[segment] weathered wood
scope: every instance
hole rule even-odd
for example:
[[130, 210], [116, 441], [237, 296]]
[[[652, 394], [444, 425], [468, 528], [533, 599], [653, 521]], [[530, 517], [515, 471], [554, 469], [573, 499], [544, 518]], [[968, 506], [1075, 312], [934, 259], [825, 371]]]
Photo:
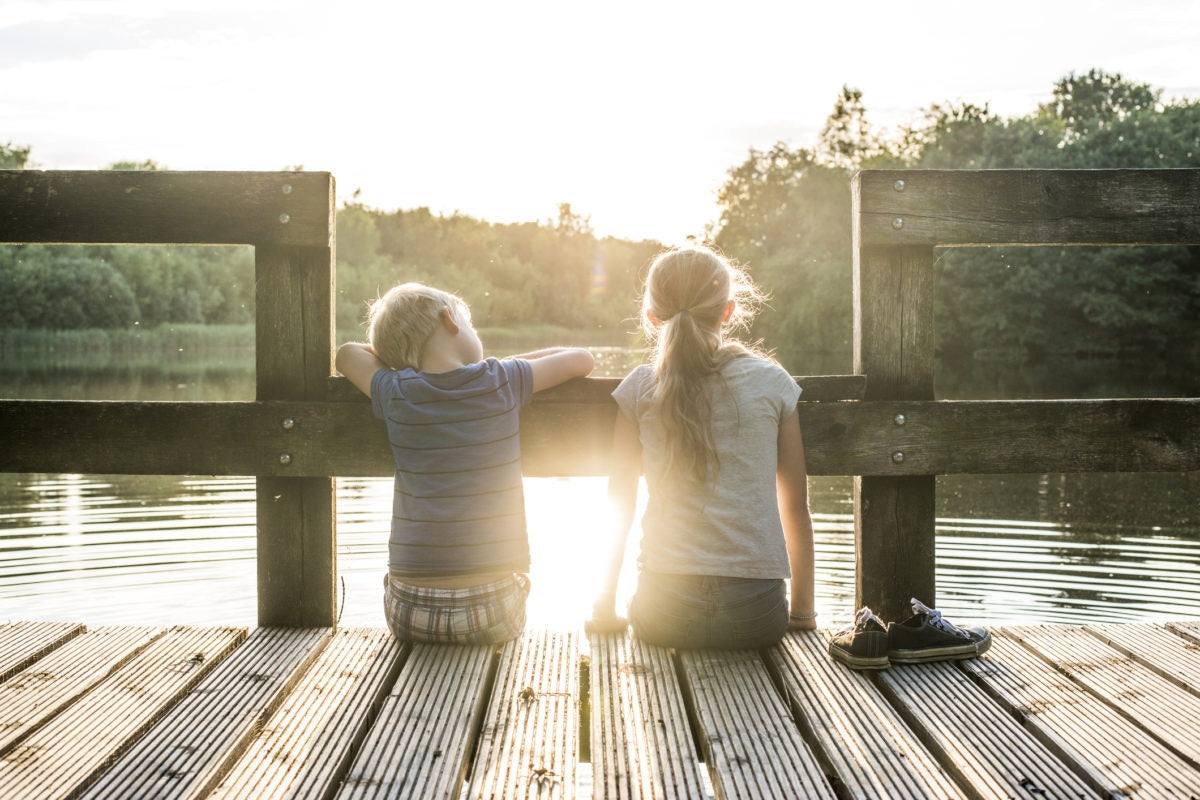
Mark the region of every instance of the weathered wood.
[[1100, 169], [1094, 170], [872, 170], [862, 171], [852, 179], [852, 192], [856, 202], [854, 228], [863, 245], [881, 245], [1194, 244], [1200, 243], [1200, 169]]
[[1119, 710], [1194, 764], [1200, 763], [1200, 737], [1196, 737], [1196, 720], [1200, 718], [1200, 697], [1080, 629], [1055, 626], [1023, 626], [1006, 629], [1006, 633], [1055, 663], [1060, 670]]
[[[931, 401], [934, 396], [933, 301], [933, 249], [928, 247], [868, 247], [856, 236], [853, 269], [854, 371], [868, 376], [865, 400], [906, 400]], [[866, 470], [856, 470], [853, 494], [856, 550], [856, 607], [869, 605], [886, 618], [904, 618], [910, 596], [935, 598], [934, 537], [934, 477], [878, 478], [869, 476]], [[872, 454], [904, 463], [907, 459], [898, 448]]]
[[[83, 624], [74, 623], [14, 621], [0, 624], [0, 681], [6, 680], [10, 676], [22, 670], [42, 657], [87, 630]], [[0, 411], [0, 420], [4, 416]]]
[[113, 626], [100, 628], [80, 634], [0, 685], [0, 753], [6, 752], [21, 739], [88, 691], [163, 633], [162, 629], [143, 627]]
[[[533, 405], [537, 406], [549, 404], [593, 404], [607, 406], [611, 404], [611, 394], [620, 382], [621, 378], [601, 377], [589, 377], [570, 381], [534, 394]], [[818, 376], [792, 376], [802, 390], [801, 403], [820, 401], [861, 400], [865, 395], [867, 380], [865, 375], [822, 375]], [[329, 401], [367, 403], [367, 398], [345, 378], [339, 375], [328, 378], [325, 398]]]
[[[1187, 471], [1200, 469], [1200, 399], [1129, 399], [1103, 400], [949, 401], [931, 402], [885, 401], [821, 404], [800, 408], [806, 448], [825, 474], [906, 475], [1071, 472]], [[898, 464], [895, 453], [904, 454]]]
[[578, 644], [574, 633], [538, 631], [527, 633], [502, 647], [495, 684], [479, 740], [466, 793], [467, 800], [490, 800], [494, 798], [574, 798], [576, 790], [580, 693]]
[[368, 727], [384, 696], [393, 683], [408, 649], [383, 629], [354, 629], [338, 631], [275, 713], [267, 721], [245, 753], [208, 798], [212, 800], [319, 800], [329, 797], [348, 770], [352, 758], [365, 737]]
[[757, 651], [736, 650], [726, 651], [680, 651], [688, 697], [693, 706], [701, 744], [717, 798], [723, 798], [836, 797], [814, 755], [802, 738], [784, 702], [774, 691], [768, 672]]
[[970, 795], [981, 797], [1093, 797], [1094, 791], [1066, 767], [1061, 760], [1015, 721], [1009, 713], [992, 702], [974, 682], [950, 663], [940, 662], [914, 667], [895, 667], [881, 672], [878, 678], [880, 686], [944, 767]]
[[[168, 708], [209, 673], [245, 636], [244, 629], [174, 628], [154, 642], [76, 702], [18, 744], [0, 760], [0, 796], [10, 800], [40, 800], [78, 795], [133, 744]], [[151, 796], [134, 792], [115, 795], [121, 798]]]
[[829, 633], [789, 633], [779, 645], [768, 650], [768, 661], [777, 674], [794, 714], [811, 735], [807, 737], [846, 798], [961, 798], [965, 797], [865, 674], [844, 668], [827, 655]]
[[433, 800], [458, 800], [467, 771], [472, 740], [479, 730], [487, 700], [490, 671], [493, 661], [493, 648], [486, 646], [415, 645], [337, 796], [341, 799], [409, 797]]
[[589, 668], [591, 701], [590, 746], [593, 774], [593, 796], [599, 800], [689, 800], [704, 795], [704, 783], [675, 667], [668, 650], [644, 643], [625, 633], [618, 635], [591, 635]]
[[1148, 668], [1162, 676], [1182, 686], [1192, 693], [1200, 696], [1200, 646], [1170, 629], [1156, 624], [1110, 624], [1085, 626], [1084, 630], [1126, 655], [1139, 661]]
[[0, 242], [13, 243], [245, 244], [249, 245], [282, 244], [327, 247], [332, 243], [334, 179], [329, 173], [261, 172], [72, 171], [0, 170]]
[[177, 798], [203, 797], [220, 781], [257, 729], [275, 708], [328, 641], [329, 629], [258, 628], [227, 658], [222, 661], [194, 690], [175, 706], [108, 772], [83, 795], [94, 800], [122, 800], [133, 797]]
[[980, 681], [1041, 740], [1070, 764], [1074, 770], [1103, 794], [1141, 798], [1177, 798], [1200, 794], [1200, 771], [1147, 734], [1144, 730], [1012, 640], [994, 633], [992, 646], [984, 657], [959, 662], [959, 667]]
[[[995, 473], [1185, 471], [1200, 469], [1200, 399], [1128, 400], [937, 401], [872, 401], [799, 404], [810, 474], [897, 477], [912, 475]], [[120, 474], [254, 474], [277, 477], [388, 476], [395, 470], [383, 426], [364, 403], [270, 401], [206, 403], [0, 400], [0, 471]], [[595, 416], [611, 420], [614, 408], [535, 403], [524, 411], [522, 440], [526, 476], [606, 474], [610, 425], [594, 426]]]
[[[258, 246], [255, 251], [256, 303], [256, 398], [261, 401], [282, 400], [321, 401], [333, 366], [332, 345], [334, 281], [332, 247]], [[335, 493], [332, 479], [316, 477], [268, 477], [257, 471], [258, 620], [260, 625], [323, 626], [336, 623]], [[280, 466], [288, 466], [294, 456], [286, 449], [275, 457]], [[281, 431], [294, 432], [279, 421]]]

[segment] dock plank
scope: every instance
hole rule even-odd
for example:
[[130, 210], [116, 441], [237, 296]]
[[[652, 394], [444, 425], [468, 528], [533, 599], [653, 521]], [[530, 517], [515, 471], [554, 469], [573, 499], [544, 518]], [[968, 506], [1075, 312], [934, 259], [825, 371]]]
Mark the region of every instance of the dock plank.
[[179, 698], [199, 682], [245, 637], [245, 629], [177, 627], [162, 635], [80, 699], [19, 743], [0, 760], [0, 796], [8, 800], [40, 800], [77, 795], [122, 754]]
[[1200, 719], [1200, 698], [1131, 657], [1096, 638], [1081, 628], [1058, 626], [1021, 626], [1007, 629], [1006, 633], [1055, 663], [1059, 669], [1116, 708], [1194, 763], [1200, 763], [1200, 741], [1196, 720]]
[[0, 685], [0, 753], [6, 752], [17, 742], [97, 684], [153, 640], [164, 633], [164, 628], [113, 626], [88, 631], [76, 636]]
[[599, 800], [688, 800], [704, 795], [704, 781], [675, 666], [668, 650], [642, 642], [626, 632], [618, 635], [591, 635], [589, 672], [591, 697], [590, 740], [593, 775], [593, 795]]
[[489, 800], [493, 798], [555, 798], [574, 797], [576, 786], [580, 695], [579, 674], [579, 645], [574, 633], [535, 630], [505, 645], [501, 652], [496, 679], [471, 772], [467, 795], [468, 800]]
[[1200, 795], [1200, 772], [1101, 700], [1063, 675], [1017, 642], [1004, 636], [994, 636], [992, 648], [982, 657], [961, 662], [960, 668], [980, 681], [1026, 725], [1100, 792], [1116, 796], [1172, 799]]
[[341, 800], [372, 798], [410, 797], [425, 800], [458, 800], [468, 768], [471, 744], [482, 722], [494, 652], [494, 647], [417, 644], [413, 649], [359, 752], [337, 797]]
[[787, 706], [775, 691], [765, 664], [756, 650], [696, 650], [680, 652], [685, 683], [699, 729], [700, 739], [716, 795], [720, 798], [836, 797], [815, 756], [803, 740]]
[[769, 662], [777, 672], [795, 714], [807, 728], [820, 760], [826, 764], [847, 798], [964, 798], [964, 794], [930, 754], [867, 675], [849, 669], [831, 660], [827, 653], [829, 632], [789, 633], [778, 646], [768, 650]]
[[392, 686], [409, 646], [397, 642], [386, 629], [359, 629], [338, 630], [277, 710], [264, 725], [241, 758], [210, 795], [208, 800], [317, 800], [328, 797], [345, 773], [388, 689]]
[[1200, 695], [1200, 644], [1189, 639], [1164, 626], [1150, 623], [1136, 624], [1118, 624], [1088, 625], [1083, 629], [1107, 644], [1134, 658], [1161, 675], [1180, 684], [1194, 694]]
[[1200, 643], [1200, 620], [1187, 620], [1183, 621], [1174, 621], [1166, 623], [1166, 627], [1174, 632], [1191, 640]]
[[134, 797], [175, 798], [203, 797], [219, 780], [256, 730], [329, 639], [330, 629], [258, 628], [158, 722], [124, 757], [83, 795], [94, 800], [123, 800]]
[[951, 663], [939, 662], [919, 665], [892, 666], [878, 675], [879, 685], [944, 767], [970, 795], [982, 797], [1048, 797], [1065, 798], [1096, 797], [1097, 793], [968, 677]]
[[87, 627], [78, 623], [15, 621], [0, 624], [0, 681], [5, 680], [73, 637], [85, 631]]

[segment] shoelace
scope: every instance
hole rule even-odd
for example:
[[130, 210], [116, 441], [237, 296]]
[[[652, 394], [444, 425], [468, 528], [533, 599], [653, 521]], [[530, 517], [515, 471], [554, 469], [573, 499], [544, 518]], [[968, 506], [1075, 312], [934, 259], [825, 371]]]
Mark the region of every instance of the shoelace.
[[864, 606], [856, 612], [854, 625], [839, 632], [835, 635], [840, 636], [852, 633], [855, 631], [865, 629], [867, 620], [873, 620], [882, 628], [886, 629], [886, 625], [883, 624], [882, 620], [872, 612], [870, 608]]
[[928, 623], [932, 626], [947, 633], [965, 638], [971, 638], [970, 634], [947, 620], [942, 615], [940, 611], [925, 606], [922, 602], [915, 598], [910, 600], [914, 614], [924, 614]]

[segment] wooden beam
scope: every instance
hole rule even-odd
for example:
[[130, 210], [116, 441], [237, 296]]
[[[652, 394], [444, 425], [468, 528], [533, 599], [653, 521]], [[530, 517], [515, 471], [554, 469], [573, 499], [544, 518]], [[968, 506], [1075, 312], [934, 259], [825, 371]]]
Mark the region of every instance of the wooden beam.
[[[271, 475], [256, 471], [258, 619], [261, 626], [332, 626], [336, 624], [336, 503], [333, 479], [329, 477], [282, 472]], [[323, 399], [328, 378], [333, 368], [333, 310], [334, 282], [332, 246], [261, 245], [255, 248], [256, 336], [256, 393], [259, 401], [314, 401]], [[281, 467], [289, 466], [294, 456], [284, 450], [273, 459]], [[289, 431], [285, 422], [277, 420], [280, 430]]]
[[[862, 400], [866, 393], [867, 378], [863, 375], [822, 375], [818, 376], [792, 376], [803, 391], [800, 400], [804, 402], [849, 400]], [[620, 378], [589, 378], [574, 380], [540, 392], [534, 397], [534, 403], [541, 405], [552, 403], [608, 403], [612, 392], [620, 382]], [[365, 402], [363, 394], [342, 376], [334, 376], [327, 380], [326, 400], [342, 402]]]
[[[867, 400], [905, 400], [932, 401], [934, 394], [933, 289], [933, 247], [923, 246], [863, 246], [856, 228], [853, 267], [854, 372], [871, 377], [866, 389]], [[935, 597], [934, 518], [935, 479], [931, 476], [873, 477], [864, 470], [855, 472], [853, 495], [855, 519], [856, 607], [869, 606], [886, 619], [903, 619], [908, 615], [909, 597]], [[854, 207], [857, 216], [860, 200], [856, 196]]]
[[0, 243], [201, 244], [286, 245], [329, 247], [332, 242], [334, 177], [328, 173], [267, 172], [83, 171], [0, 170]]
[[1200, 244], [1200, 169], [1101, 169], [1093, 170], [865, 170], [852, 179], [852, 192], [857, 202], [854, 219], [857, 241], [866, 246], [928, 245], [933, 246], [1010, 245], [1097, 245]]
[[[1136, 399], [1132, 400], [887, 401], [800, 403], [799, 408], [809, 472], [814, 475], [859, 475], [893, 477], [950, 474], [1009, 474], [1039, 472], [1122, 472], [1200, 470], [1200, 399]], [[389, 476], [395, 470], [382, 423], [374, 418], [366, 402], [133, 402], [0, 400], [0, 472], [71, 472], [105, 474], [183, 474], [256, 475], [280, 477]], [[614, 404], [535, 403], [522, 412], [524, 471], [529, 476], [605, 475]]]

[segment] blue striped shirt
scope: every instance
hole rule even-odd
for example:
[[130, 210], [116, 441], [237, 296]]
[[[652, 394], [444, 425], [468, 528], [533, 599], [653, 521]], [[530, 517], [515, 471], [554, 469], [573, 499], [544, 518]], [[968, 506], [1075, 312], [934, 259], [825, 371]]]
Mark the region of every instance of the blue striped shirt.
[[372, 378], [371, 395], [375, 416], [385, 420], [396, 467], [393, 512], [389, 542], [389, 569], [414, 578], [529, 569], [529, 550], [525, 519], [519, 434], [519, 411], [532, 397], [532, 367], [526, 359], [489, 359], [445, 373], [433, 374], [411, 370], [380, 369]]

